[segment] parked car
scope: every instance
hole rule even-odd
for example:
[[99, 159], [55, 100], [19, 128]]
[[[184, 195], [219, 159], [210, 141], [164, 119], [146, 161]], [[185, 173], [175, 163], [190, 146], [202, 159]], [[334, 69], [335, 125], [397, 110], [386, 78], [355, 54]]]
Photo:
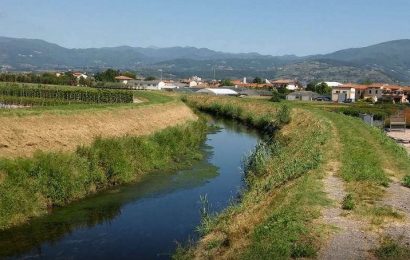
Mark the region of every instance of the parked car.
[[328, 97], [322, 96], [320, 97], [318, 97], [313, 100], [318, 101], [324, 101], [328, 102], [332, 100]]

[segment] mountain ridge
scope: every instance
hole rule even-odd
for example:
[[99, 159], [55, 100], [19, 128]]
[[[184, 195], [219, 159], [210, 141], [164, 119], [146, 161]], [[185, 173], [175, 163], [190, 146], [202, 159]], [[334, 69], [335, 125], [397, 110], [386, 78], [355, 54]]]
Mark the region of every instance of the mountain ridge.
[[[410, 82], [410, 39], [403, 39], [380, 43], [364, 47], [345, 49], [326, 54], [304, 56], [286, 55], [280, 56], [264, 55], [256, 52], [242, 53], [234, 53], [215, 51], [208, 48], [184, 47], [173, 47], [159, 48], [123, 46], [95, 48], [67, 48], [39, 39], [0, 37], [0, 68], [4, 71], [23, 71], [75, 69], [90, 70], [99, 70], [110, 67], [121, 69], [139, 70], [148, 72], [163, 69], [174, 76], [184, 76], [194, 73], [207, 77], [211, 69], [217, 69], [222, 77], [248, 76], [293, 77], [304, 81], [322, 78], [331, 80], [344, 79], [349, 81], [384, 80], [388, 82]], [[290, 69], [299, 69], [296, 72]]]

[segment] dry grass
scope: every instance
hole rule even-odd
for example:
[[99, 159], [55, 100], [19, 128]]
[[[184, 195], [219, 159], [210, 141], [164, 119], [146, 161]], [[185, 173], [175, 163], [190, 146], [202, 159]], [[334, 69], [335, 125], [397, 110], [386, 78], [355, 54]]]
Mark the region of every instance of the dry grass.
[[130, 107], [106, 110], [93, 110], [85, 112], [62, 114], [45, 113], [21, 117], [1, 117], [0, 132], [0, 157], [5, 157], [10, 158], [22, 156], [31, 156], [36, 150], [51, 151], [74, 151], [78, 145], [88, 145], [97, 137], [116, 137], [128, 135], [146, 135], [170, 126], [173, 126], [196, 118], [195, 114], [187, 107], [183, 103], [173, 103], [139, 107], [134, 108]]

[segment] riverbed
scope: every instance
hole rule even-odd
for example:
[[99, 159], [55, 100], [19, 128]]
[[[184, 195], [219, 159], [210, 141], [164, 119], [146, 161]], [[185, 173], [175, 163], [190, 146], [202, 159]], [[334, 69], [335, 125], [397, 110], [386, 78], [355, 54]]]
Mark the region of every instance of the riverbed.
[[0, 233], [0, 257], [20, 258], [65, 259], [103, 259], [107, 258], [170, 259], [178, 244], [184, 244], [199, 237], [196, 228], [200, 223], [200, 197], [206, 196], [211, 212], [218, 213], [234, 202], [243, 186], [242, 160], [255, 146], [261, 137], [255, 131], [233, 122], [210, 119], [212, 123], [218, 125], [221, 129], [209, 133], [203, 147], [204, 159], [195, 163], [191, 168], [172, 173], [168, 172], [158, 172], [150, 174], [136, 184], [119, 187], [72, 204], [66, 207], [54, 210], [44, 217], [35, 218], [27, 224]]

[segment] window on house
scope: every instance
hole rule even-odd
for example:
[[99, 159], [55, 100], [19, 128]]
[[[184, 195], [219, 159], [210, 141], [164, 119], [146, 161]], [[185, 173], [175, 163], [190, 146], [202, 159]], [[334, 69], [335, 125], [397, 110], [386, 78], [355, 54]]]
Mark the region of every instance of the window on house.
[[375, 94], [378, 94], [378, 90], [375, 90]]
[[372, 90], [369, 90], [369, 94], [372, 94]]

